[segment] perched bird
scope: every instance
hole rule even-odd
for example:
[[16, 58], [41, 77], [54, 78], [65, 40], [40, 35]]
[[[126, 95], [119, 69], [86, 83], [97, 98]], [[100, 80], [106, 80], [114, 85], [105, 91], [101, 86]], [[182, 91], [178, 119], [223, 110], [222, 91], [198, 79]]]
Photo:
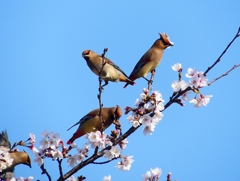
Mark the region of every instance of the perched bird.
[[[162, 58], [164, 50], [165, 49], [170, 46], [173, 46], [173, 42], [171, 42], [167, 34], [159, 33], [160, 37], [160, 38], [156, 40], [150, 48], [141, 58], [135, 66], [132, 72], [129, 77], [130, 80], [134, 81], [134, 80], [139, 78], [142, 77], [148, 81], [150, 80], [146, 79], [147, 74], [155, 69], [159, 64]], [[130, 83], [125, 83], [127, 84], [123, 87], [125, 88]]]
[[[133, 81], [129, 79], [127, 75], [116, 65], [111, 61], [108, 58], [104, 57], [104, 64], [103, 69], [101, 73], [101, 76], [105, 82], [105, 83], [102, 87], [106, 86], [108, 83], [108, 81], [117, 82], [126, 82], [129, 84], [133, 85], [134, 83]], [[87, 64], [92, 71], [94, 73], [98, 76], [100, 75], [100, 71], [102, 67], [102, 57], [91, 50], [86, 50], [82, 52], [82, 55], [85, 60], [86, 60]]]
[[14, 177], [14, 167], [18, 165], [19, 164], [24, 164], [30, 167], [31, 169], [31, 160], [29, 156], [26, 152], [10, 151], [11, 145], [6, 131], [2, 131], [2, 133], [0, 133], [0, 150], [4, 152], [9, 152], [10, 157], [13, 159], [12, 165], [11, 165], [5, 169], [0, 172], [0, 181], [1, 179], [5, 180], [10, 179]]
[[120, 118], [122, 115], [122, 111], [120, 107], [118, 106], [114, 107], [104, 108], [102, 108], [102, 119], [103, 123], [102, 125], [99, 115], [100, 108], [93, 110], [80, 119], [78, 122], [68, 129], [69, 130], [73, 127], [79, 124], [80, 124], [77, 130], [73, 135], [68, 141], [67, 144], [72, 144], [74, 141], [76, 139], [86, 134], [86, 133], [95, 132], [103, 127], [103, 130], [107, 129], [112, 123], [117, 122], [118, 122]]

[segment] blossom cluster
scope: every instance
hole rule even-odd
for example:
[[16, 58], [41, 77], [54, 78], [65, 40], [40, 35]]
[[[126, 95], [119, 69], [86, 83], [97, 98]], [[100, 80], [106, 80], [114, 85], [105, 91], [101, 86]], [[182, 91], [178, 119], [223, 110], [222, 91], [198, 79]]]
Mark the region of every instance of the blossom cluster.
[[76, 154], [72, 156], [72, 155], [69, 156], [67, 161], [70, 167], [74, 167], [74, 165], [79, 163], [83, 161], [87, 156], [88, 158], [88, 153], [90, 149], [89, 150], [89, 145], [87, 144], [85, 144], [83, 148], [77, 148], [75, 144], [75, 147], [77, 151], [77, 153]]
[[104, 148], [108, 145], [111, 146], [112, 144], [112, 143], [107, 135], [108, 134], [103, 133], [105, 132], [95, 131], [97, 132], [91, 132], [86, 134], [86, 138], [88, 139], [88, 143], [91, 144], [92, 149], [93, 148], [100, 147]]
[[7, 168], [12, 165], [13, 159], [12, 159], [7, 151], [4, 151], [0, 150], [0, 172], [3, 172], [1, 171]]
[[107, 175], [109, 176], [104, 176], [103, 181], [111, 181], [111, 175]]
[[[89, 145], [91, 145], [92, 148], [100, 147], [104, 149], [105, 148], [110, 145], [110, 149], [106, 149], [103, 156], [109, 160], [117, 159], [118, 158], [122, 158], [121, 162], [118, 163], [116, 167], [120, 169], [121, 170], [129, 170], [133, 161], [132, 158], [132, 156], [121, 156], [121, 152], [120, 148], [123, 149], [125, 149], [128, 142], [127, 139], [122, 140], [119, 144], [118, 146], [112, 146], [113, 144], [110, 140], [109, 136], [104, 133], [104, 132], [97, 131], [95, 132], [91, 132], [86, 134], [85, 136], [88, 141], [84, 146], [84, 148], [82, 149], [77, 148], [78, 152], [78, 153], [72, 156], [70, 155], [67, 162], [68, 162], [69, 166], [73, 167], [76, 163], [77, 164], [85, 159], [84, 158], [88, 156], [89, 149]], [[70, 177], [72, 178], [68, 180], [74, 180], [74, 177]], [[70, 145], [73, 146], [75, 145]]]
[[[35, 136], [34, 134], [30, 134], [30, 145], [29, 147], [35, 155], [35, 157], [34, 161], [38, 163], [38, 164], [40, 167], [43, 163], [43, 158], [47, 157], [51, 158], [55, 160], [58, 159], [62, 159], [66, 157], [66, 149], [63, 144], [63, 142], [60, 138], [60, 134], [58, 133], [48, 132], [50, 131], [45, 130], [45, 131], [41, 133], [42, 140], [40, 142], [40, 146], [39, 150], [35, 147], [36, 139], [35, 141]], [[60, 149], [61, 147], [61, 151]]]
[[151, 135], [153, 133], [156, 126], [162, 118], [163, 116], [162, 112], [164, 109], [164, 105], [163, 103], [164, 101], [160, 92], [156, 91], [155, 91], [151, 94], [149, 94], [149, 90], [144, 88], [142, 93], [140, 94], [140, 98], [137, 99], [135, 103], [136, 108], [132, 108], [127, 106], [125, 109], [125, 114], [127, 114], [131, 111], [132, 111], [132, 115], [128, 116], [128, 120], [132, 123], [133, 127], [137, 127], [141, 125], [145, 126], [144, 127], [143, 131], [145, 135], [149, 134]]
[[[186, 90], [188, 87], [191, 88], [192, 91], [196, 93], [195, 97], [188, 102], [195, 104], [194, 105], [194, 107], [197, 107], [206, 106], [209, 102], [212, 95], [204, 95], [198, 90], [201, 88], [208, 86], [207, 82], [208, 80], [202, 71], [198, 71], [194, 68], [188, 68], [188, 70], [186, 74], [186, 77], [189, 78], [189, 82], [188, 83], [181, 79], [182, 65], [178, 63], [177, 63], [172, 66], [172, 68], [173, 70], [179, 72], [180, 78], [180, 80], [176, 81], [178, 80], [173, 81], [172, 86], [174, 92], [177, 93], [177, 92]], [[186, 102], [184, 101], [188, 100], [188, 95], [190, 92], [191, 91], [186, 91], [181, 97], [183, 102]], [[181, 105], [184, 105], [182, 102]]]
[[97, 132], [93, 132], [86, 134], [86, 138], [88, 139], [88, 143], [94, 148], [99, 147], [106, 148], [106, 146], [110, 146], [112, 147], [108, 150], [105, 150], [104, 153], [104, 157], [110, 160], [117, 158], [121, 158], [121, 159], [120, 163], [119, 161], [116, 167], [120, 169], [121, 170], [129, 170], [133, 161], [132, 158], [132, 156], [121, 156], [121, 152], [120, 148], [123, 149], [125, 149], [128, 142], [127, 139], [122, 140], [119, 144], [119, 148], [118, 146], [112, 146], [113, 144], [110, 140], [110, 139], [104, 132], [96, 131]]
[[18, 178], [13, 178], [9, 181], [30, 181], [34, 179], [32, 176], [30, 176], [27, 178], [22, 177]]
[[155, 169], [150, 169], [150, 171], [147, 171], [146, 174], [142, 175], [142, 181], [157, 181], [160, 177], [162, 173], [162, 170], [160, 168], [156, 167]]
[[119, 161], [116, 167], [120, 170], [124, 171], [129, 170], [130, 170], [131, 166], [131, 164], [135, 161], [131, 158], [133, 158], [133, 156], [122, 156], [121, 159], [120, 163]]

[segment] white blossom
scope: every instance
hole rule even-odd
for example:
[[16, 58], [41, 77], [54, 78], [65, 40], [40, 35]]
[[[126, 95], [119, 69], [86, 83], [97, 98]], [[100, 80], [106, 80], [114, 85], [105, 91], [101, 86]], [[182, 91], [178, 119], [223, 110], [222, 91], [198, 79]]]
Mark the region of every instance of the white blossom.
[[194, 107], [198, 108], [202, 106], [207, 106], [207, 105], [210, 101], [210, 97], [211, 99], [212, 95], [205, 95], [205, 96], [201, 94], [200, 93], [200, 97], [198, 98], [196, 98], [196, 97], [190, 100], [189, 102], [194, 104]]
[[194, 76], [197, 72], [198, 71], [194, 68], [195, 69], [189, 68], [188, 69], [186, 76], [188, 78], [192, 78], [192, 76]]
[[182, 65], [179, 63], [177, 63], [173, 65], [172, 68], [173, 70], [178, 72], [182, 70]]
[[103, 181], [111, 181], [111, 175], [107, 175], [109, 176], [104, 176]]
[[44, 163], [42, 158], [40, 157], [38, 153], [36, 153], [35, 156], [34, 162], [37, 162], [39, 166], [42, 166], [43, 162]]
[[7, 151], [4, 151], [0, 150], [0, 172], [3, 172], [1, 171], [12, 165], [13, 159], [12, 159]]
[[68, 181], [78, 181], [78, 179], [76, 179], [73, 175], [66, 180]]
[[182, 98], [181, 98], [184, 103], [187, 99], [188, 101], [188, 94], [192, 93], [189, 91], [188, 91], [186, 92], [182, 95]]
[[132, 164], [134, 160], [131, 158], [134, 156], [123, 156], [121, 159], [120, 163], [119, 161], [116, 167], [121, 170], [123, 171], [130, 170], [131, 164]]
[[119, 145], [122, 150], [126, 148], [128, 143], [128, 141], [126, 137], [125, 139], [120, 142]]
[[73, 156], [69, 156], [68, 160], [67, 161], [67, 162], [70, 167], [74, 167], [74, 165], [78, 163], [78, 159], [77, 158]]
[[105, 152], [104, 157], [107, 158], [109, 159], [107, 160], [111, 160], [111, 159], [119, 157], [120, 153], [121, 153], [119, 149], [117, 148], [119, 147], [113, 146], [112, 146], [110, 150], [105, 150]]
[[147, 171], [146, 174], [142, 175], [142, 181], [147, 181], [158, 180], [160, 177], [162, 173], [162, 170], [160, 168], [156, 167], [155, 169], [150, 169], [150, 171]]
[[89, 144], [90, 143], [92, 148], [95, 148], [97, 146], [102, 146], [100, 147], [105, 148], [107, 144], [108, 145], [112, 145], [112, 143], [104, 132], [101, 133], [100, 131], [95, 131], [97, 132], [93, 132], [86, 134], [86, 138], [89, 140]]

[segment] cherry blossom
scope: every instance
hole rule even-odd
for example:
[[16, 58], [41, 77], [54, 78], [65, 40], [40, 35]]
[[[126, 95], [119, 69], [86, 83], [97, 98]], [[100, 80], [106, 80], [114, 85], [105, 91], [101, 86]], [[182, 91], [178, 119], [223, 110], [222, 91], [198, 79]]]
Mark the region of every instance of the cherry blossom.
[[63, 159], [63, 155], [61, 151], [57, 150], [55, 151], [54, 151], [52, 155], [53, 155], [53, 159], [55, 160], [59, 158], [59, 159]]
[[78, 179], [76, 179], [73, 175], [66, 180], [68, 181], [78, 181]]
[[164, 102], [163, 97], [162, 99], [162, 94], [158, 91], [154, 91], [152, 94], [153, 97], [155, 98], [156, 102]]
[[89, 146], [90, 145], [86, 144], [85, 143], [84, 148], [80, 149], [81, 148], [77, 148], [78, 153], [74, 155], [75, 160], [78, 162], [80, 162], [84, 160], [88, 155], [89, 150]]
[[78, 159], [77, 158], [73, 156], [69, 156], [67, 162], [68, 163], [70, 167], [74, 167], [74, 165], [78, 163]]
[[101, 133], [100, 131], [96, 131], [96, 132], [87, 133], [86, 136], [86, 137], [89, 141], [89, 144], [90, 142], [92, 148], [94, 148], [98, 146], [102, 146], [100, 147], [104, 148], [106, 147], [106, 145], [110, 145], [111, 147], [112, 143], [104, 132]]
[[109, 176], [104, 176], [103, 181], [111, 181], [111, 175], [107, 175]]
[[150, 134], [148, 135], [150, 135], [154, 132], [155, 124], [148, 124], [150, 125], [146, 125], [143, 130], [144, 135]]
[[144, 88], [142, 94], [140, 94], [140, 98], [134, 103], [138, 107], [135, 109], [131, 108], [127, 106], [125, 109], [126, 111], [125, 113], [132, 111], [132, 115], [129, 115], [127, 118], [132, 124], [135, 128], [141, 125], [143, 125], [144, 126], [143, 131], [145, 135], [148, 134], [152, 134], [157, 123], [161, 120], [163, 116], [162, 112], [165, 108], [163, 103], [164, 101], [160, 92], [158, 91], [153, 91], [151, 95], [149, 95], [149, 91], [148, 90]]
[[212, 95], [205, 95], [205, 96], [202, 94], [200, 94], [199, 98], [196, 97], [190, 100], [189, 102], [194, 104], [194, 107], [198, 108], [202, 106], [207, 106], [207, 105], [210, 101], [210, 97], [211, 99]]
[[162, 170], [160, 168], [156, 167], [155, 169], [150, 169], [150, 171], [147, 171], [146, 174], [142, 175], [142, 181], [154, 181], [159, 179], [162, 173]]
[[8, 181], [30, 181], [34, 179], [34, 177], [30, 176], [27, 178], [22, 177], [18, 178], [13, 178], [10, 180]]
[[3, 172], [1, 171], [12, 165], [13, 159], [12, 159], [7, 151], [4, 151], [0, 150], [0, 172]]
[[117, 148], [119, 147], [113, 146], [112, 146], [110, 150], [105, 150], [105, 152], [104, 157], [107, 158], [109, 159], [107, 160], [111, 160], [111, 159], [119, 157], [120, 153], [121, 153], [119, 149]]
[[186, 100], [188, 100], [188, 94], [192, 93], [190, 91], [186, 91], [182, 96], [181, 98], [184, 103]]
[[30, 133], [29, 136], [30, 134], [30, 142], [31, 144], [35, 144], [36, 143], [36, 139], [34, 134]]
[[44, 164], [43, 160], [38, 153], [35, 153], [35, 157], [34, 162], [37, 162], [39, 166], [42, 166], [43, 162]]
[[122, 150], [126, 148], [128, 143], [127, 138], [126, 138], [120, 142], [119, 145]]
[[133, 159], [132, 160], [133, 156], [123, 156], [121, 159], [120, 163], [119, 161], [116, 167], [120, 170], [124, 171], [129, 170], [130, 170], [131, 164], [132, 164], [134, 160]]
[[177, 63], [173, 65], [172, 68], [174, 71], [181, 72], [182, 70], [182, 65], [179, 63]]
[[181, 90], [185, 90], [187, 88], [188, 84], [183, 80], [179, 81], [175, 80], [172, 84], [171, 86], [172, 86], [174, 92], [177, 92]]
[[147, 171], [146, 174], [142, 175], [142, 181], [151, 181], [152, 177], [152, 175], [150, 171]]
[[194, 68], [195, 69], [189, 68], [188, 69], [186, 76], [188, 78], [192, 78], [192, 76], [194, 76], [197, 72], [198, 71]]

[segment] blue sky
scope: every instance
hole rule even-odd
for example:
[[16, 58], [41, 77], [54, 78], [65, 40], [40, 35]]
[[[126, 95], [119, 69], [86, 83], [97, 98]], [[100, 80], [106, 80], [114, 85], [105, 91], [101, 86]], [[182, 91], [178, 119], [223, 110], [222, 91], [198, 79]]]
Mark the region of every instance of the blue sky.
[[[175, 46], [166, 50], [154, 80], [153, 89], [161, 92], [166, 102], [172, 94], [171, 83], [178, 78], [176, 73], [172, 71], [171, 66], [176, 62], [182, 63], [185, 72], [190, 67], [205, 71], [218, 57], [236, 33], [240, 23], [239, 1], [184, 1], [81, 1], [52, 1], [0, 1], [0, 12], [0, 103], [1, 129], [7, 129], [11, 142], [28, 139], [30, 132], [35, 133], [39, 142], [41, 133], [44, 129], [60, 133], [62, 139], [66, 142], [72, 135], [75, 130], [66, 131], [70, 127], [89, 111], [98, 107], [97, 95], [98, 91], [98, 79], [88, 68], [85, 61], [81, 56], [82, 51], [89, 49], [101, 54], [104, 48], [108, 47], [107, 56], [129, 75], [139, 59], [159, 36], [157, 32], [167, 32]], [[226, 180], [238, 180], [240, 163], [239, 122], [239, 86], [240, 69], [236, 69], [228, 75], [210, 86], [202, 90], [202, 94], [213, 95], [209, 105], [198, 109], [194, 108], [192, 104], [186, 103], [185, 108], [174, 104], [164, 112], [164, 116], [152, 136], [144, 136], [141, 128], [129, 138], [129, 145], [122, 155], [133, 155], [135, 160], [130, 171], [126, 172], [115, 169], [116, 161], [105, 165], [89, 165], [74, 175], [85, 175], [88, 180], [102, 180], [103, 176], [111, 174], [113, 181], [128, 180], [141, 180], [141, 175], [151, 168], [160, 167], [163, 171], [161, 180], [165, 180], [167, 173], [172, 171], [172, 178], [179, 181]], [[102, 101], [105, 107], [118, 105], [123, 108], [128, 105], [132, 106], [144, 87], [148, 87], [144, 79], [137, 79], [135, 85], [123, 89], [124, 83], [111, 83], [104, 89]], [[224, 56], [221, 61], [208, 75], [209, 81], [224, 73], [234, 65], [240, 63], [240, 39], [237, 39]], [[33, 175], [35, 179], [46, 180], [46, 176], [42, 174], [35, 162], [32, 169], [19, 165], [16, 170], [16, 177]], [[57, 163], [46, 159], [46, 166], [54, 181], [59, 177]], [[121, 119], [122, 127], [125, 132], [131, 126], [124, 115]], [[86, 142], [85, 138], [81, 138], [76, 141], [79, 146]], [[65, 173], [71, 168], [64, 162], [63, 172]]]

